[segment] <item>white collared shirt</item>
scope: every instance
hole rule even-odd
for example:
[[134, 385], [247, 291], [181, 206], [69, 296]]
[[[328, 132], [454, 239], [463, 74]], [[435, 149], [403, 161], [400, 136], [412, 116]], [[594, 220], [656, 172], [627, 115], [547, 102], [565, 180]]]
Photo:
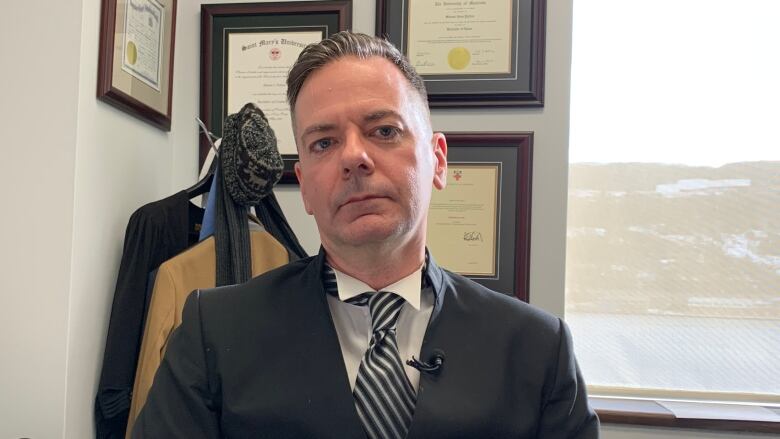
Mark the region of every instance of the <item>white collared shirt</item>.
[[[368, 306], [358, 306], [343, 302], [352, 297], [375, 290], [361, 281], [339, 271], [334, 268], [338, 289], [339, 298], [328, 294], [327, 299], [338, 337], [351, 389], [354, 389], [361, 360], [368, 348], [371, 335], [371, 318]], [[380, 290], [394, 293], [406, 299], [398, 318], [396, 333], [399, 351], [404, 368], [412, 386], [416, 392], [419, 382], [419, 371], [404, 363], [413, 356], [419, 360], [422, 341], [433, 309], [434, 295], [430, 286], [421, 291], [422, 267], [410, 275]]]

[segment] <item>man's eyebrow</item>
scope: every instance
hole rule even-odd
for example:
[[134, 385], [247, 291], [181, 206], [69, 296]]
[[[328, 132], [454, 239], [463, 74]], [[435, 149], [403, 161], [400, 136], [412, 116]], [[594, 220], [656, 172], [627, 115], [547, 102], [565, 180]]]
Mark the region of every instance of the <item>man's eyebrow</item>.
[[[394, 117], [402, 119], [401, 115], [397, 111], [389, 110], [378, 110], [368, 114], [363, 117], [364, 122], [373, 122], [389, 117]], [[306, 128], [301, 135], [301, 139], [313, 133], [320, 133], [330, 131], [336, 129], [336, 124], [328, 123], [324, 123], [322, 124], [315, 124]]]
[[301, 135], [301, 139], [311, 134], [324, 132], [332, 130], [336, 128], [336, 124], [317, 124], [309, 126], [305, 129]]
[[391, 110], [379, 110], [368, 114], [363, 118], [364, 122], [372, 122], [380, 120], [390, 116], [402, 119], [401, 115], [395, 111]]

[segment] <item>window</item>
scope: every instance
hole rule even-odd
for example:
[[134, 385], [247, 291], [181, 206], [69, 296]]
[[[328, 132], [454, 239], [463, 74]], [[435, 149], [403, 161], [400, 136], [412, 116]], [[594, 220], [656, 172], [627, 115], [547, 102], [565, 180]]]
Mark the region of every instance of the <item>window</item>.
[[577, 357], [593, 394], [621, 395], [780, 403], [780, 131], [780, 2], [769, 0], [724, 1], [720, 0], [589, 0], [575, 3], [574, 14], [566, 278], [566, 317], [574, 333]]

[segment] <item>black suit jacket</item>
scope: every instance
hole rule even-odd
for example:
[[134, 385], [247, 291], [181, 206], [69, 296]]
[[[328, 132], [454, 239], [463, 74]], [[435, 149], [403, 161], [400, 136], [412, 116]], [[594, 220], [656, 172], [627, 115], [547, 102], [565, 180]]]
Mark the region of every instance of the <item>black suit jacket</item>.
[[[194, 292], [185, 302], [182, 325], [174, 332], [147, 401], [133, 431], [132, 438], [366, 438], [353, 401], [342, 354], [321, 281], [324, 253], [283, 266], [241, 285]], [[520, 301], [485, 288], [461, 276], [443, 270], [430, 260], [428, 274], [437, 300], [421, 348], [421, 359], [427, 360], [440, 350], [446, 357], [438, 376], [422, 373], [409, 438], [598, 438], [598, 419], [588, 405], [585, 388], [574, 357], [569, 331], [561, 320]]]

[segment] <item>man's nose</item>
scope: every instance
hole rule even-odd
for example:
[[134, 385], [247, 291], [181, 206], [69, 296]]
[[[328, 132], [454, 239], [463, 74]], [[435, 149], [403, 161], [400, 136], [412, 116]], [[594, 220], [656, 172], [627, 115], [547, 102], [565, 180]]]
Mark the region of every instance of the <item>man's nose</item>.
[[341, 156], [342, 164], [342, 173], [344, 178], [348, 178], [355, 174], [364, 175], [370, 175], [374, 170], [374, 163], [370, 151], [370, 143], [358, 132], [351, 132], [347, 134]]

